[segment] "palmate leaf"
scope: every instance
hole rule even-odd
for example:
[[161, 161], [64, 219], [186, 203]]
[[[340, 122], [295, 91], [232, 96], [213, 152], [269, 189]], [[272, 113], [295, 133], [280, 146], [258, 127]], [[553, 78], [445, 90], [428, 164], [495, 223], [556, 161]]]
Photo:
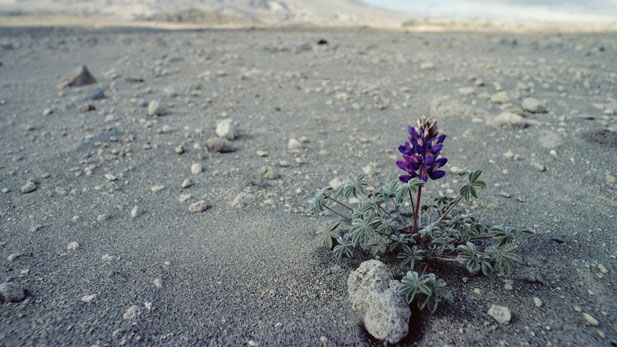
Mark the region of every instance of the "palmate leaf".
[[409, 266], [412, 271], [414, 267], [416, 262], [423, 260], [423, 255], [424, 251], [420, 249], [416, 246], [410, 247], [406, 245], [402, 245], [403, 250], [398, 254], [397, 258], [402, 260], [400, 266], [402, 267]]
[[334, 247], [333, 252], [337, 258], [337, 259], [341, 260], [343, 256], [350, 258], [353, 256], [353, 251], [352, 253], [351, 246], [352, 246], [348, 238], [338, 237], [340, 238], [337, 238], [338, 245]]
[[521, 257], [513, 252], [517, 247], [515, 244], [508, 244], [502, 247], [491, 246], [487, 248], [486, 251], [495, 262], [500, 272], [506, 275], [510, 275], [511, 271], [511, 267], [510, 263], [513, 262], [521, 263], [522, 261]]
[[365, 220], [359, 219], [354, 219], [351, 227], [349, 235], [351, 236], [351, 243], [355, 248], [358, 244], [362, 246], [362, 248], [366, 249], [368, 243], [376, 234], [374, 230]]
[[395, 202], [400, 205], [404, 200], [408, 198], [411, 192], [417, 192], [418, 188], [424, 185], [424, 182], [416, 178], [414, 178], [407, 183], [399, 185], [396, 191], [395, 198]]
[[432, 290], [430, 284], [431, 281], [435, 281], [435, 275], [431, 273], [432, 274], [425, 274], [420, 277], [416, 271], [409, 273], [401, 279], [401, 284], [398, 288], [398, 292], [405, 296], [408, 303], [412, 302], [418, 294], [423, 294], [428, 296], [432, 295]]
[[320, 239], [322, 243], [327, 249], [331, 250], [333, 246], [333, 240], [336, 240], [340, 235], [338, 231], [336, 230], [340, 225], [340, 223], [335, 223], [332, 227], [323, 229], [318, 232], [318, 236]]
[[326, 205], [327, 196], [327, 192], [333, 189], [329, 187], [325, 188], [318, 191], [311, 202], [311, 210], [313, 214], [316, 214], [324, 210], [324, 206]]
[[365, 187], [369, 185], [365, 180], [365, 174], [360, 174], [356, 176], [350, 174], [346, 180], [342, 184], [337, 191], [337, 194], [346, 198], [348, 198], [351, 196], [357, 198], [359, 194], [365, 194]]

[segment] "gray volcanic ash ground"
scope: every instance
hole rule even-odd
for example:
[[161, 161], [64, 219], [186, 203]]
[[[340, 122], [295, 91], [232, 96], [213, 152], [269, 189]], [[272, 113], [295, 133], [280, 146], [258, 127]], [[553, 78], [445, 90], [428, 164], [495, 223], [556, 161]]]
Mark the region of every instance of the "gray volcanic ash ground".
[[[413, 312], [410, 333], [402, 345], [575, 345], [604, 346], [617, 344], [617, 247], [617, 42], [614, 35], [398, 33], [363, 30], [241, 30], [162, 31], [133, 29], [0, 28], [0, 280], [3, 298], [25, 292], [25, 297], [0, 304], [0, 345], [380, 345], [367, 334], [347, 298], [346, 278], [368, 255], [357, 253], [355, 259], [339, 261], [316, 240], [315, 233], [337, 220], [332, 216], [311, 217], [308, 202], [316, 190], [351, 173], [365, 172], [375, 187], [399, 176], [397, 146], [406, 140], [406, 127], [422, 115], [434, 116], [448, 137], [442, 154], [449, 158], [446, 178], [428, 185], [425, 196], [456, 193], [470, 170], [483, 169], [487, 186], [472, 211], [484, 223], [534, 227], [536, 234], [521, 240], [518, 252], [524, 259], [511, 276], [464, 277], [464, 268], [446, 263], [437, 273], [448, 281], [456, 300], [433, 314]], [[62, 77], [84, 63], [98, 83], [84, 86], [56, 88]], [[493, 304], [509, 307], [513, 319], [505, 326], [486, 313]], [[230, 153], [216, 152], [223, 145], [233, 147]], [[217, 122], [232, 119], [217, 131]]]

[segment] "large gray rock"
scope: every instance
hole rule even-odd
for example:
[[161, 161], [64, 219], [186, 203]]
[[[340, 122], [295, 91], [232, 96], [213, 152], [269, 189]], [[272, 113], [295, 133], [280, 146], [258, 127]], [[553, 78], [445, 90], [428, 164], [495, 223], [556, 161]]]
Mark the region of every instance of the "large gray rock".
[[74, 70], [70, 73], [66, 75], [62, 76], [57, 86], [59, 88], [76, 87], [83, 86], [96, 83], [97, 82], [85, 65], [80, 65]]
[[10, 282], [0, 283], [0, 302], [19, 302], [25, 299], [25, 293], [22, 287]]
[[453, 117], [461, 116], [464, 117], [483, 117], [487, 116], [487, 112], [485, 111], [464, 103], [450, 96], [440, 96], [442, 97], [437, 97], [431, 100], [430, 107], [430, 112], [431, 116], [436, 118]]
[[546, 106], [540, 101], [536, 99], [532, 98], [527, 98], [523, 101], [522, 106], [525, 111], [526, 111], [534, 113], [542, 113], [546, 112]]
[[397, 343], [407, 335], [409, 322], [411, 314], [410, 308], [404, 298], [397, 290], [400, 282], [393, 280], [392, 274], [385, 264], [377, 260], [369, 260], [361, 264], [358, 269], [351, 273], [348, 279], [348, 294], [354, 310], [364, 314], [364, 323], [368, 332], [377, 339], [385, 340], [390, 343]]

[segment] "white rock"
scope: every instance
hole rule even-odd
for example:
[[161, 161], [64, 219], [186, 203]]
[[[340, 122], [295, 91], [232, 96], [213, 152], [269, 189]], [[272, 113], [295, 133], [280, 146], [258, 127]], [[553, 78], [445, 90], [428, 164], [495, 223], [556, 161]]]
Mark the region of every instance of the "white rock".
[[104, 175], [107, 181], [112, 182], [112, 181], [116, 181], [117, 179], [117, 177], [109, 173]]
[[536, 99], [532, 98], [525, 98], [522, 104], [523, 109], [526, 111], [534, 113], [541, 113], [546, 112], [546, 107], [543, 103]]
[[162, 279], [158, 278], [153, 281], [154, 286], [159, 289], [163, 287], [163, 283]]
[[229, 140], [234, 140], [237, 136], [236, 130], [233, 124], [233, 123], [232, 119], [225, 119], [218, 122], [216, 128], [216, 134], [220, 137]]
[[261, 157], [265, 157], [268, 156], [268, 152], [267, 151], [263, 151], [257, 150], [259, 151], [256, 151], [257, 156]]
[[350, 274], [347, 282], [348, 286], [348, 293], [353, 309], [364, 314], [364, 323], [368, 332], [377, 339], [385, 340], [390, 343], [397, 343], [407, 335], [409, 320], [411, 313], [409, 306], [401, 294], [397, 290], [399, 282], [393, 280], [392, 274], [385, 264], [377, 260], [370, 260], [362, 263], [359, 268]]
[[540, 298], [536, 297], [533, 297], [534, 305], [539, 308], [543, 306], [543, 302]]
[[138, 306], [134, 305], [131, 305], [126, 311], [123, 316], [123, 319], [133, 321], [137, 319], [140, 313], [140, 310]]
[[488, 121], [487, 124], [501, 129], [511, 129], [524, 128], [527, 124], [524, 118], [519, 115], [509, 112], [503, 112], [493, 119]]
[[491, 95], [490, 100], [495, 103], [500, 104], [510, 103], [510, 98], [506, 92], [504, 91], [502, 91]]
[[420, 67], [421, 70], [430, 70], [435, 68], [435, 64], [434, 64], [431, 62], [425, 62], [421, 64]]
[[542, 130], [538, 138], [539, 141], [541, 146], [548, 149], [556, 148], [562, 145], [563, 143], [562, 137], [558, 134], [549, 130]]
[[152, 186], [151, 189], [152, 192], [158, 192], [165, 189], [165, 186], [161, 185], [154, 185], [156, 186]]
[[488, 311], [488, 314], [498, 322], [505, 325], [509, 323], [511, 319], [511, 314], [508, 308], [503, 306], [495, 305], [493, 304]]
[[139, 216], [141, 212], [139, 207], [138, 206], [134, 206], [131, 210], [130, 212], [130, 216], [133, 218], [135, 218]]
[[72, 242], [70, 242], [67, 246], [67, 250], [77, 250], [80, 246], [80, 244], [78, 242], [74, 241]]
[[248, 205], [255, 200], [255, 196], [252, 194], [245, 192], [240, 192], [233, 200], [230, 204], [232, 208], [240, 208], [244, 207]]
[[582, 313], [585, 320], [591, 325], [596, 327], [599, 326], [599, 321], [592, 316], [584, 312]]
[[200, 201], [194, 203], [189, 206], [189, 211], [192, 213], [200, 213], [205, 211], [210, 207], [204, 200], [200, 200]]
[[86, 303], [90, 303], [91, 302], [95, 299], [97, 295], [95, 294], [91, 294], [93, 295], [86, 295], [81, 298], [81, 301]]
[[181, 188], [185, 189], [190, 187], [194, 184], [192, 180], [188, 178], [184, 180], [181, 185]]
[[222, 138], [216, 137], [214, 137], [207, 140], [206, 144], [210, 152], [214, 152], [225, 153], [233, 152], [233, 148], [232, 143], [227, 140]]
[[598, 264], [597, 266], [601, 273], [606, 274], [609, 272], [603, 264]]
[[203, 167], [202, 164], [198, 163], [193, 163], [191, 167], [191, 173], [194, 174], [199, 174], [203, 171]]
[[296, 151], [302, 149], [302, 145], [299, 141], [294, 138], [290, 138], [288, 142], [288, 148], [289, 150]]
[[20, 189], [21, 192], [25, 194], [30, 193], [36, 190], [38, 187], [37, 183], [32, 180], [28, 180]]
[[342, 184], [342, 182], [338, 177], [333, 179], [329, 182], [329, 186], [333, 188], [335, 191], [339, 189]]
[[147, 112], [149, 116], [159, 116], [164, 114], [165, 112], [163, 107], [158, 100], [152, 100], [148, 105], [148, 107]]
[[7, 259], [8, 262], [12, 262], [18, 258], [24, 255], [22, 254], [24, 253], [13, 253], [8, 256]]
[[191, 194], [181, 194], [178, 199], [180, 203], [181, 202], [184, 202], [189, 200], [193, 197], [192, 196]]
[[273, 167], [269, 166], [263, 166], [265, 167], [261, 167], [259, 171], [262, 177], [266, 179], [273, 180], [278, 178], [279, 176], [275, 171]]

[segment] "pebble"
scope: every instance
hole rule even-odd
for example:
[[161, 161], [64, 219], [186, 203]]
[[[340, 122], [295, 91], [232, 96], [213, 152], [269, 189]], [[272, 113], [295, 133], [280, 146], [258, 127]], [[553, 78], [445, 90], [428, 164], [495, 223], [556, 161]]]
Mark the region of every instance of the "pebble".
[[260, 157], [264, 157], [268, 156], [269, 153], [266, 151], [262, 151], [258, 150], [257, 152], [256, 150], [256, 155]]
[[105, 214], [99, 214], [101, 215], [97, 215], [96, 220], [99, 222], [103, 222], [109, 219], [110, 218], [109, 215]]
[[25, 293], [24, 288], [13, 283], [10, 282], [0, 283], [0, 302], [18, 302], [23, 301], [25, 297]]
[[468, 171], [464, 169], [455, 166], [451, 166], [453, 167], [450, 167], [450, 172], [455, 175], [459, 175], [459, 176], [463, 175]]
[[96, 79], [92, 75], [85, 65], [80, 65], [74, 70], [70, 73], [63, 76], [61, 78], [57, 85], [58, 88], [60, 89], [68, 87], [77, 87], [97, 83]]
[[138, 217], [141, 213], [141, 211], [139, 207], [137, 206], [135, 206], [131, 209], [130, 214], [131, 218], [134, 218]]
[[249, 346], [254, 347], [259, 346], [259, 343], [256, 342], [252, 340], [249, 340], [248, 343]]
[[86, 295], [81, 298], [81, 301], [86, 303], [90, 303], [91, 302], [95, 299], [97, 295], [95, 294], [91, 294], [93, 295]]
[[275, 172], [273, 167], [269, 166], [264, 166], [259, 169], [259, 171], [262, 177], [266, 179], [273, 180], [278, 178], [279, 177], [277, 173]]
[[140, 310], [138, 306], [134, 305], [131, 305], [126, 311], [123, 316], [123, 319], [133, 321], [137, 319], [140, 313]]
[[48, 116], [54, 113], [54, 110], [51, 108], [47, 108], [42, 112], [43, 116]]
[[150, 188], [152, 192], [158, 192], [165, 189], [165, 186], [161, 185], [155, 185]]
[[191, 194], [181, 194], [179, 197], [179, 202], [184, 202], [189, 200], [193, 197], [192, 196]]
[[255, 196], [252, 194], [245, 192], [240, 192], [234, 199], [231, 203], [231, 207], [234, 208], [240, 208], [244, 207], [248, 205], [255, 200]]
[[329, 182], [329, 186], [333, 188], [335, 191], [339, 189], [342, 184], [341, 180], [338, 177], [333, 179]]
[[154, 280], [153, 283], [156, 288], [161, 289], [163, 287], [163, 283], [162, 279], [158, 278]]
[[35, 191], [38, 187], [38, 186], [36, 182], [32, 180], [28, 180], [20, 189], [20, 191], [24, 194], [30, 193]]
[[606, 274], [609, 272], [603, 264], [598, 264], [597, 266], [601, 273]]
[[191, 173], [194, 174], [199, 174], [203, 171], [203, 167], [202, 164], [198, 163], [193, 163], [191, 167]]
[[111, 174], [105, 174], [104, 177], [108, 180], [106, 181], [112, 182], [117, 180], [117, 177]]
[[321, 336], [320, 338], [320, 342], [324, 344], [328, 342], [328, 340], [326, 336]]
[[173, 150], [178, 154], [181, 154], [185, 153], [185, 149], [183, 145], [180, 145], [178, 146]]
[[595, 327], [599, 326], [599, 321], [592, 316], [584, 312], [582, 314], [586, 321], [591, 325]]
[[200, 201], [194, 203], [189, 206], [189, 211], [192, 213], [200, 213], [205, 211], [210, 207], [204, 200], [200, 200]]
[[293, 151], [297, 151], [302, 149], [302, 145], [299, 141], [294, 138], [290, 138], [288, 142], [288, 149]]
[[607, 174], [606, 173], [605, 178], [607, 182], [607, 183], [612, 184], [617, 183], [617, 178], [616, 178], [613, 176], [609, 174]]
[[233, 148], [231, 142], [225, 139], [217, 137], [213, 138], [211, 138], [206, 141], [206, 145], [207, 145], [209, 151], [212, 152], [226, 153], [233, 152]]
[[562, 137], [558, 134], [554, 132], [547, 130], [545, 130], [540, 132], [539, 141], [541, 146], [548, 149], [556, 148], [562, 145], [563, 143]]
[[72, 242], [70, 242], [67, 246], [67, 250], [77, 250], [80, 246], [80, 244], [78, 242], [74, 241]]
[[219, 121], [216, 127], [216, 134], [220, 137], [229, 140], [234, 140], [237, 136], [236, 130], [231, 119], [226, 119]]
[[507, 198], [511, 198], [511, 194], [508, 193], [504, 191], [501, 191], [500, 194], [502, 197]]
[[289, 162], [282, 160], [284, 161], [280, 161], [279, 164], [280, 167], [288, 167], [290, 166]]
[[188, 178], [184, 180], [181, 185], [181, 188], [185, 189], [190, 187], [194, 185], [194, 182], [190, 179]]
[[509, 323], [511, 319], [511, 314], [510, 310], [506, 307], [493, 304], [488, 311], [488, 314], [498, 322], [501, 324], [505, 325]]
[[527, 123], [522, 116], [509, 112], [503, 112], [493, 119], [489, 120], [486, 124], [502, 129], [511, 129], [524, 128], [527, 124]]
[[536, 161], [532, 161], [531, 164], [531, 166], [535, 168], [537, 171], [542, 172], [546, 171], [546, 167], [542, 164]]
[[526, 111], [534, 113], [541, 113], [546, 112], [546, 107], [543, 103], [536, 99], [532, 98], [525, 98], [522, 104], [523, 109]]
[[533, 297], [534, 305], [538, 308], [542, 307], [543, 305], [543, 301], [541, 299], [537, 297]]
[[147, 114], [150, 116], [160, 116], [164, 114], [164, 109], [161, 104], [158, 100], [152, 100], [148, 105]]
[[502, 104], [508, 103], [510, 102], [510, 98], [506, 92], [504, 91], [502, 91], [491, 95], [490, 99], [493, 103]]
[[8, 256], [7, 259], [8, 262], [12, 262], [18, 258], [24, 255], [22, 254], [24, 253], [13, 253]]

